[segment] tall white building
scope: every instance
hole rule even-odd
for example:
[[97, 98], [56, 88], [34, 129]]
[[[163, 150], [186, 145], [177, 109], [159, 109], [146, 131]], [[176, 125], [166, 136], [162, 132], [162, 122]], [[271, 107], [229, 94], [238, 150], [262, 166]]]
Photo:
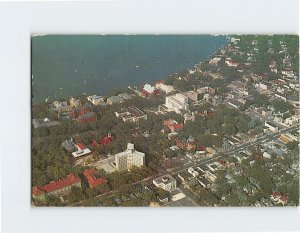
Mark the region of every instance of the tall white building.
[[144, 165], [145, 163], [145, 153], [139, 152], [134, 149], [134, 144], [130, 143], [127, 144], [127, 148], [126, 150], [115, 155], [116, 170], [117, 169], [118, 171], [131, 170], [129, 169], [133, 166], [135, 166], [139, 167]]
[[166, 101], [165, 105], [168, 109], [170, 111], [175, 111], [176, 113], [180, 113], [181, 110], [188, 110], [189, 108], [188, 101], [188, 97], [180, 93], [177, 94], [169, 96], [166, 97]]

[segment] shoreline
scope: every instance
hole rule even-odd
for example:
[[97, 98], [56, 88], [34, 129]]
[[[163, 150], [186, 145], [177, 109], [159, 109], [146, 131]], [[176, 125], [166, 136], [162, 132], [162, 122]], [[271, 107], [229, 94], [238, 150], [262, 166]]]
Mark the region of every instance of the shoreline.
[[[32, 81], [31, 88], [31, 104], [34, 105], [45, 103], [45, 100], [48, 99], [48, 103], [58, 99], [68, 99], [72, 97], [85, 97], [91, 95], [95, 95], [108, 96], [112, 91], [117, 90], [123, 90], [127, 89], [127, 86], [137, 86], [139, 87], [146, 83], [153, 83], [158, 80], [164, 80], [168, 77], [180, 72], [184, 70], [193, 70], [197, 66], [206, 61], [218, 51], [229, 43], [228, 35], [221, 35], [224, 39], [224, 43], [211, 52], [205, 57], [199, 60], [193, 64], [186, 66], [182, 69], [173, 69], [173, 71], [164, 75], [159, 75], [156, 80], [151, 80], [151, 78], [144, 78], [136, 80], [132, 79], [125, 83], [120, 82], [120, 85], [112, 88], [108, 87], [108, 89], [104, 90], [100, 90], [96, 92], [92, 90], [90, 91], [87, 89], [92, 89], [86, 86], [94, 84], [90, 84], [86, 85], [87, 81], [89, 82], [88, 78], [83, 81], [84, 84], [80, 85], [78, 89], [78, 94], [72, 94], [74, 95], [66, 94], [67, 95], [62, 94], [64, 90], [64, 86], [63, 86], [56, 90], [53, 90], [53, 95], [49, 94], [48, 96], [38, 97], [33, 97], [33, 83], [35, 81], [32, 73], [31, 76], [32, 76], [31, 83]], [[104, 78], [98, 77], [97, 80], [101, 80], [104, 84], [110, 77], [109, 76]], [[107, 86], [111, 86], [115, 83], [119, 83], [115, 76], [111, 78], [115, 79]], [[140, 66], [137, 68], [137, 64], [134, 69], [144, 69]], [[97, 85], [102, 86], [97, 83], [93, 86]], [[214, 35], [206, 35], [209, 36], [216, 36]], [[157, 69], [161, 69], [158, 66]]]

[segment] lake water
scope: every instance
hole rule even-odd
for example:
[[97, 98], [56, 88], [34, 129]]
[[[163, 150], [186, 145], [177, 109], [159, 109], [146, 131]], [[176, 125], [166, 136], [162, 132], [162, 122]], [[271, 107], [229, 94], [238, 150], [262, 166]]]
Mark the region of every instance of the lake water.
[[44, 102], [46, 98], [50, 97], [50, 101], [56, 98], [82, 95], [84, 93], [89, 94], [105, 95], [115, 88], [125, 88], [128, 86], [138, 86], [165, 78], [169, 75], [180, 71], [186, 68], [192, 68], [195, 64], [200, 62], [207, 58], [222, 45], [227, 43], [226, 36], [196, 35], [87, 35], [48, 35], [46, 36], [36, 36], [32, 38], [32, 87], [33, 103]]

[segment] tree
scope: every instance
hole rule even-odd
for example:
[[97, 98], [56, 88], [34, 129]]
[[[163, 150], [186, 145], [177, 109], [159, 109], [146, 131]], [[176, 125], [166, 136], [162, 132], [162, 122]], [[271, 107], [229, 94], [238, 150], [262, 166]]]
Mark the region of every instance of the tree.
[[298, 144], [300, 144], [296, 141], [290, 141], [292, 142], [288, 142], [286, 145], [288, 150], [293, 150], [298, 147]]

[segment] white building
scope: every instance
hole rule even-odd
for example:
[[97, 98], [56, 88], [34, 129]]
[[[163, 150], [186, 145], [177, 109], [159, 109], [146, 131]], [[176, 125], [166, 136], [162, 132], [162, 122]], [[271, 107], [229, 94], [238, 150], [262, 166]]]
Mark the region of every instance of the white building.
[[80, 99], [78, 99], [71, 97], [70, 100], [70, 106], [73, 107], [78, 107], [82, 104], [81, 103]]
[[209, 62], [209, 64], [215, 65], [219, 64], [218, 63], [221, 59], [221, 57], [216, 57], [212, 58]]
[[156, 86], [156, 88], [161, 90], [162, 91], [163, 91], [168, 94], [169, 93], [174, 91], [174, 89], [172, 85], [167, 85], [163, 83], [157, 83]]
[[258, 83], [254, 85], [256, 86], [255, 87], [261, 90], [268, 90], [268, 85], [263, 83]]
[[145, 153], [139, 152], [134, 149], [134, 144], [130, 143], [127, 144], [127, 148], [126, 150], [115, 155], [116, 170], [117, 169], [118, 171], [131, 170], [129, 169], [133, 166], [135, 166], [139, 167], [144, 165], [145, 163]]
[[87, 99], [95, 105], [98, 105], [105, 104], [104, 99], [102, 96], [92, 95], [93, 96], [88, 96]]
[[61, 102], [57, 101], [54, 101], [53, 104], [56, 109], [56, 110], [63, 111], [69, 111], [73, 108], [69, 105], [68, 105], [66, 101]]
[[266, 128], [267, 126], [268, 128], [271, 132], [277, 132], [279, 130], [278, 126], [275, 125], [270, 122], [266, 121], [265, 124]]
[[91, 151], [81, 143], [77, 143], [76, 145], [75, 143], [76, 151], [74, 152], [72, 152], [72, 156], [75, 158], [82, 156], [84, 156], [91, 153]]
[[120, 118], [125, 122], [137, 122], [141, 119], [147, 120], [147, 116], [143, 111], [138, 108], [134, 106], [132, 106], [127, 108], [123, 108], [119, 111], [114, 114], [119, 118]]
[[188, 101], [188, 97], [187, 97], [180, 93], [177, 93], [179, 94], [168, 96], [166, 97], [166, 101], [165, 105], [168, 109], [170, 111], [175, 111], [176, 113], [180, 113], [181, 110], [188, 110], [189, 108]]
[[167, 174], [153, 180], [153, 184], [157, 187], [165, 190], [170, 192], [171, 191], [175, 190], [177, 186], [176, 185], [176, 181], [171, 175]]
[[152, 94], [153, 95], [156, 89], [157, 88], [149, 84], [145, 84], [143, 88], [143, 90], [149, 94]]

